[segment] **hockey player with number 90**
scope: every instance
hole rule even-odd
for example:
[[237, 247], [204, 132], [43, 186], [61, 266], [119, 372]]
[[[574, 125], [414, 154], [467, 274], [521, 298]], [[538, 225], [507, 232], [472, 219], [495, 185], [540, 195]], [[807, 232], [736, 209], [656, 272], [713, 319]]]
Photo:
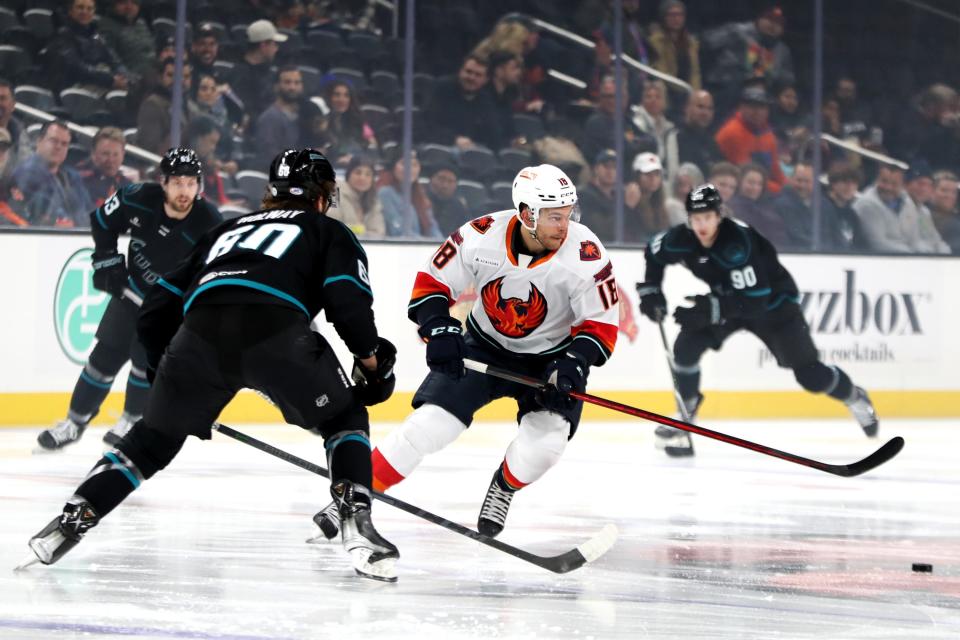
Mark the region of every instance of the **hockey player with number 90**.
[[[414, 412], [373, 451], [374, 489], [384, 491], [410, 475], [426, 455], [448, 446], [469, 427], [477, 410], [498, 398], [509, 397], [517, 400], [519, 429], [494, 474], [478, 516], [478, 532], [493, 537], [503, 529], [512, 498], [518, 490], [542, 477], [559, 459], [578, 426], [583, 404], [567, 395], [568, 391], [584, 392], [590, 367], [603, 364], [613, 352], [618, 329], [618, 299], [612, 264], [598, 238], [579, 221], [576, 189], [568, 177], [554, 165], [543, 165], [521, 169], [513, 184], [514, 209], [483, 216], [463, 225], [446, 240], [417, 275], [407, 315], [419, 326], [419, 335], [426, 344], [426, 358], [430, 371], [413, 398]], [[465, 357], [543, 379], [548, 385], [543, 392], [464, 369]], [[459, 321], [450, 316], [449, 308], [471, 284], [480, 296], [467, 319], [465, 337]], [[333, 538], [339, 525], [333, 504], [313, 517], [325, 537]]]
[[[679, 395], [685, 406], [681, 413], [693, 422], [703, 398], [700, 392], [700, 358], [707, 349], [719, 350], [727, 337], [743, 329], [759, 337], [773, 354], [781, 367], [791, 368], [797, 381], [807, 391], [826, 394], [845, 403], [867, 436], [876, 437], [878, 429], [878, 419], [866, 392], [855, 385], [842, 369], [822, 363], [799, 305], [798, 289], [792, 277], [779, 261], [774, 246], [753, 228], [741, 222], [722, 215], [722, 199], [716, 187], [707, 182], [688, 193], [686, 204], [689, 223], [675, 226], [653, 238], [645, 251], [646, 264], [645, 281], [637, 285], [642, 313], [655, 322], [662, 322], [668, 310], [661, 287], [665, 266], [680, 263], [712, 288], [710, 294], [693, 296], [691, 307], [678, 307], [673, 314], [681, 329], [674, 345], [673, 366]], [[667, 427], [657, 427], [657, 446], [676, 457], [693, 455], [690, 434]]]

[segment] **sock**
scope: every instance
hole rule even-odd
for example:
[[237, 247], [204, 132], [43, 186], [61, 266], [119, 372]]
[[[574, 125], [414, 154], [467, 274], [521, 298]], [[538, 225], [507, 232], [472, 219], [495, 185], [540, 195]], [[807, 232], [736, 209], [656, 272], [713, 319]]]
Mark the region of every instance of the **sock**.
[[91, 373], [89, 367], [85, 367], [78, 379], [71, 397], [70, 406], [68, 417], [78, 424], [85, 425], [96, 416], [111, 387], [113, 378], [106, 379], [96, 372]]
[[[371, 465], [370, 444], [366, 434], [358, 431], [342, 432], [329, 439], [326, 445], [331, 484], [345, 479], [356, 485], [370, 489], [372, 472]], [[369, 504], [369, 497], [361, 492], [355, 492], [355, 499]]]
[[139, 417], [143, 414], [150, 388], [150, 385], [146, 378], [131, 371], [127, 381], [124, 408], [124, 412], [131, 416]]
[[496, 473], [496, 480], [501, 489], [511, 492], [515, 492], [527, 485], [516, 478], [510, 471], [505, 459]]
[[371, 455], [372, 461], [373, 489], [381, 493], [400, 482], [404, 479], [384, 457], [377, 447]]
[[88, 501], [101, 518], [105, 516], [116, 507], [141, 484], [144, 478], [135, 465], [121, 452], [115, 449], [104, 454], [74, 493]]

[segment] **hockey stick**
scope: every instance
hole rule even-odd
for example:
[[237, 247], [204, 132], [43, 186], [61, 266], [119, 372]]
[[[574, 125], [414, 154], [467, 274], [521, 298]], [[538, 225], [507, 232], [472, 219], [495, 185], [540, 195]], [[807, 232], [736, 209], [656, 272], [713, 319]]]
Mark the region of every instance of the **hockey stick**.
[[[675, 400], [683, 421], [687, 422], [691, 422], [691, 418], [679, 389], [679, 383], [676, 372], [670, 346], [664, 326], [662, 318], [657, 323], [662, 341], [665, 355], [671, 375]], [[690, 436], [686, 436], [689, 446], [689, 450], [680, 448], [679, 453], [685, 455], [694, 455], [692, 440]], [[670, 445], [664, 447], [667, 454], [674, 456], [678, 455], [677, 449], [671, 450]]]
[[[393, 497], [376, 491], [372, 491], [375, 498], [394, 507], [512, 556], [556, 573], [567, 573], [599, 558], [613, 546], [618, 534], [616, 526], [609, 523], [595, 536], [579, 546], [564, 553], [554, 556], [540, 556], [518, 548], [481, 534], [468, 528]], [[221, 423], [214, 423], [213, 429], [225, 435], [318, 475], [329, 478], [329, 473], [327, 469], [282, 450], [250, 436], [237, 431]]]
[[[570, 396], [578, 400], [649, 420], [653, 422], [703, 436], [797, 464], [843, 477], [853, 477], [867, 472], [888, 461], [898, 454], [905, 444], [902, 437], [896, 436], [865, 458], [850, 464], [830, 464], [800, 456], [702, 427], [585, 393], [569, 392]], [[534, 388], [545, 388], [545, 383], [541, 380], [507, 371], [491, 365], [464, 358], [464, 365], [468, 369]]]
[[142, 306], [143, 302], [143, 298], [134, 292], [132, 289], [125, 287], [122, 292], [122, 297], [126, 298], [133, 303], [138, 307]]

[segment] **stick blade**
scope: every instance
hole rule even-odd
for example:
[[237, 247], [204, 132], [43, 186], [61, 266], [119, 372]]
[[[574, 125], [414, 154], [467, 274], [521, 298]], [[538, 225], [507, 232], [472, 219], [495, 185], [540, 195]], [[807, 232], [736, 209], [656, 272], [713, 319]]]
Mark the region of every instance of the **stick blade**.
[[894, 457], [903, 449], [905, 442], [902, 437], [896, 436], [865, 458], [861, 460], [848, 465], [833, 465], [830, 472], [846, 477], [852, 477], [860, 475], [877, 467], [885, 463]]
[[612, 523], [607, 525], [593, 537], [574, 549], [546, 560], [541, 566], [555, 573], [561, 574], [570, 572], [598, 559], [606, 553], [615, 543], [619, 534], [617, 527]]

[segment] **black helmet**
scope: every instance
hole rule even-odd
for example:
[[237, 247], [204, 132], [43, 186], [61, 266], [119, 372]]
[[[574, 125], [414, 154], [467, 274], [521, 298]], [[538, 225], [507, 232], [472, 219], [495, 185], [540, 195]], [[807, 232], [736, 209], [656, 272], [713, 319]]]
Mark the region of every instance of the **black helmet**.
[[195, 151], [189, 148], [184, 147], [170, 148], [164, 155], [161, 161], [160, 168], [163, 175], [167, 177], [174, 176], [196, 176], [199, 178], [202, 174], [202, 165]]
[[303, 149], [286, 149], [275, 157], [271, 164], [269, 172], [269, 193], [274, 196], [289, 196], [307, 200], [313, 204], [319, 196], [324, 196], [330, 206], [336, 206], [334, 190], [329, 183], [336, 183], [336, 175], [332, 165], [322, 152], [312, 148]]
[[711, 210], [720, 213], [722, 202], [721, 196], [716, 186], [711, 183], [706, 183], [692, 189], [687, 195], [685, 206], [688, 214], [698, 213]]

